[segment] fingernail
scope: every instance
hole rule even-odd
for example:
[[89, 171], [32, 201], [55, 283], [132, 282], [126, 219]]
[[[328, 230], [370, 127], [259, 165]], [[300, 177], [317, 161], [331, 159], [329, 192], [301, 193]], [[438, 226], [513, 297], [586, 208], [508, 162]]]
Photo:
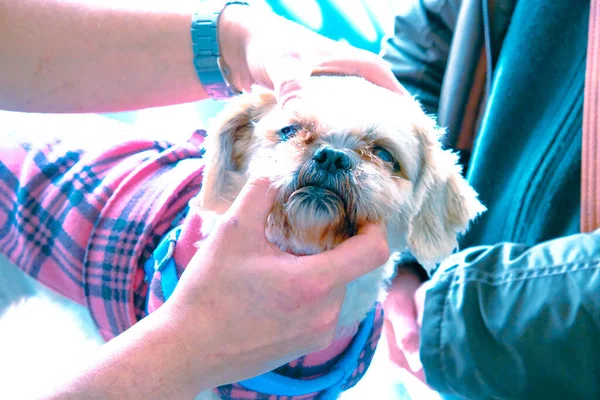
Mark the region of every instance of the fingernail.
[[283, 82], [277, 91], [277, 96], [279, 105], [282, 110], [291, 100], [300, 100], [300, 93], [303, 86], [302, 82], [298, 79], [294, 79]]
[[279, 105], [282, 110], [290, 106], [290, 104], [296, 103], [300, 101], [301, 99], [300, 95], [294, 92], [290, 93], [285, 95], [286, 96], [281, 96], [279, 100]]

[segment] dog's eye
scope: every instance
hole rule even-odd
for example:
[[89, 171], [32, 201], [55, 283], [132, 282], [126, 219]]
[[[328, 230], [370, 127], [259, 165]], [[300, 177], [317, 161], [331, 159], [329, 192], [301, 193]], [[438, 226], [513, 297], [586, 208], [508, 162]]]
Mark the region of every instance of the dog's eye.
[[396, 160], [391, 154], [391, 153], [384, 149], [384, 148], [377, 146], [375, 146], [373, 150], [373, 154], [378, 157], [382, 160], [387, 163], [390, 163], [393, 167], [393, 171], [395, 172], [399, 172], [400, 170], [400, 165]]
[[282, 140], [283, 141], [285, 141], [294, 136], [300, 128], [300, 126], [296, 125], [290, 125], [285, 127], [284, 127], [279, 130], [278, 133]]

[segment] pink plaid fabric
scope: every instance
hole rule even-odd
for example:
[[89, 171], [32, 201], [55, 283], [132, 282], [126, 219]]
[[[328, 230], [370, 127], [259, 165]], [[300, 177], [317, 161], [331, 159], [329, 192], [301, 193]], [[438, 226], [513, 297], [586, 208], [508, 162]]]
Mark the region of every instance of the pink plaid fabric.
[[67, 297], [88, 307], [103, 337], [108, 340], [127, 329], [144, 316], [144, 305], [148, 287], [144, 280], [143, 264], [173, 221], [200, 189], [203, 165], [201, 145], [206, 133], [198, 129], [186, 143], [177, 145], [165, 142], [142, 139], [121, 140], [115, 143], [99, 146], [97, 141], [57, 139], [41, 144], [21, 141], [16, 134], [4, 134], [0, 146], [0, 251], [30, 276]]

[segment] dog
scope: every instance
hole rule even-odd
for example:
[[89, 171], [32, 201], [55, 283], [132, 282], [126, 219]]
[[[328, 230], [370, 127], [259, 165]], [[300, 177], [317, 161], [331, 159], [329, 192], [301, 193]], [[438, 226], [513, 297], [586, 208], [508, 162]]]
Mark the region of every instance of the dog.
[[[250, 174], [267, 175], [279, 191], [264, 234], [283, 250], [299, 255], [316, 253], [335, 247], [369, 221], [387, 225], [391, 252], [408, 250], [428, 269], [451, 253], [459, 235], [484, 208], [460, 173], [456, 155], [441, 148], [439, 140], [443, 132], [412, 97], [392, 93], [356, 77], [312, 77], [302, 92], [303, 99], [280, 109], [272, 91], [258, 88], [231, 100], [214, 122], [206, 138], [200, 130], [183, 143], [149, 139], [146, 131], [135, 137], [119, 126], [94, 123], [97, 134], [91, 135], [88, 121], [77, 129], [70, 128], [74, 119], [51, 130], [60, 133], [58, 138], [19, 135], [5, 134], [0, 151], [4, 195], [0, 217], [7, 223], [0, 247], [9, 260], [32, 278], [85, 307], [103, 340], [110, 340], [144, 316], [142, 301], [151, 297], [152, 284], [146, 285], [139, 255], [155, 251], [157, 238], [164, 237], [172, 223], [183, 224], [181, 215], [191, 198], [197, 198], [189, 211], [192, 220], [198, 212], [204, 230], [198, 237], [210, 234], [210, 221], [215, 222], [229, 207]], [[39, 355], [31, 352], [27, 341], [16, 342], [2, 366], [15, 375], [31, 369], [14, 369], [15, 359], [24, 367], [35, 363], [43, 378], [37, 383], [50, 382], [54, 372], [69, 373], [78, 363], [77, 358], [99, 344], [84, 341], [88, 334], [76, 327], [81, 332], [72, 339], [59, 329], [50, 336], [52, 349], [65, 348], [60, 357], [51, 356], [46, 363], [40, 361], [48, 334], [38, 343]], [[336, 344], [352, 337], [374, 307], [385, 295], [387, 279], [394, 273], [391, 261], [349, 284], [338, 324]], [[38, 333], [52, 311], [44, 299], [31, 303], [20, 303], [4, 315], [1, 333], [6, 337], [17, 337], [22, 329]], [[32, 379], [29, 375], [9, 378], [14, 384], [0, 390], [10, 397], [19, 392], [19, 383]], [[14, 126], [14, 132], [48, 134], [48, 125], [24, 128], [22, 120]], [[313, 354], [303, 357], [306, 374], [312, 376], [315, 364], [305, 363]], [[32, 326], [16, 324], [17, 319], [29, 314]], [[371, 351], [379, 336], [373, 323]], [[216, 391], [202, 393], [198, 398], [214, 398]], [[76, 337], [83, 343], [79, 350], [72, 350]], [[87, 129], [89, 135], [82, 141], [81, 131]], [[28, 345], [20, 351], [15, 344]], [[37, 189], [20, 192], [20, 187]], [[88, 137], [102, 137], [96, 143]], [[49, 227], [63, 233], [57, 236]], [[61, 239], [48, 241], [53, 235]]]
[[[210, 234], [211, 227], [228, 209], [251, 174], [268, 177], [279, 193], [268, 219], [265, 235], [282, 250], [301, 256], [319, 253], [333, 248], [355, 234], [368, 222], [386, 224], [391, 253], [410, 251], [428, 271], [457, 248], [457, 238], [485, 208], [462, 175], [456, 154], [442, 148], [440, 140], [444, 132], [412, 96], [394, 93], [358, 77], [340, 76], [313, 76], [304, 86], [301, 99], [283, 108], [278, 105], [274, 92], [258, 87], [232, 100], [216, 118], [206, 140], [205, 168], [202, 188], [193, 208], [203, 216], [205, 235]], [[338, 335], [362, 321], [377, 301], [382, 301], [386, 293], [386, 282], [394, 275], [393, 261], [388, 263], [348, 284], [338, 324]]]

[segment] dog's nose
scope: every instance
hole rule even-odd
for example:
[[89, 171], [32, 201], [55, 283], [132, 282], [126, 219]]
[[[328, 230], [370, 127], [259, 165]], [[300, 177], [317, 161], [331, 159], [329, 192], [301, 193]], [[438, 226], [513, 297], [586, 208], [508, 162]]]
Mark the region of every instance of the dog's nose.
[[350, 157], [343, 151], [327, 146], [319, 149], [314, 153], [313, 158], [315, 162], [318, 169], [324, 170], [330, 172], [334, 172], [340, 170], [346, 170], [350, 169], [352, 165]]

